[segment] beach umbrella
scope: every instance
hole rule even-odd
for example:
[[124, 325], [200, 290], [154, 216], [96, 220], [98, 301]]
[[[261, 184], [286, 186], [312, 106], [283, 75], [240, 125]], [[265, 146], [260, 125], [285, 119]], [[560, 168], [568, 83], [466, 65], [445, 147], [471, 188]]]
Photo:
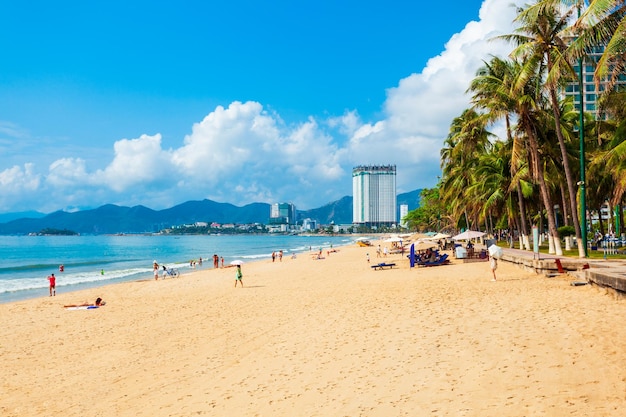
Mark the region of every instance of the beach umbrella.
[[245, 263], [241, 260], [234, 260], [230, 262], [230, 265], [241, 265]]
[[419, 241], [421, 242], [417, 242], [414, 246], [414, 250], [420, 251], [423, 250], [436, 247], [438, 245], [437, 244], [433, 242]]
[[450, 235], [442, 233], [438, 233], [430, 237], [430, 239], [435, 240], [446, 239], [450, 237]]
[[410, 267], [413, 268], [415, 264], [415, 244], [411, 244], [410, 249], [410, 253], [409, 257], [410, 261]]
[[429, 238], [429, 235], [422, 233], [413, 233], [410, 238], [413, 240], [415, 240]]
[[494, 245], [489, 246], [488, 250], [490, 256], [495, 258], [499, 258], [503, 255], [503, 251], [502, 248], [494, 244]]
[[402, 239], [399, 237], [391, 237], [387, 239], [383, 242], [402, 242]]
[[468, 240], [477, 238], [481, 237], [486, 234], [484, 232], [467, 230], [467, 231], [452, 237], [453, 240]]

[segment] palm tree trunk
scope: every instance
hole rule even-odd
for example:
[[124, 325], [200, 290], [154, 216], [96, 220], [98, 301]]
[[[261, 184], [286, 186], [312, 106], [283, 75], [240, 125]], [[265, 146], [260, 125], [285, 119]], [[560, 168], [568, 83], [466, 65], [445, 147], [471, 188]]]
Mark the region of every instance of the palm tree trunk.
[[526, 218], [526, 211], [524, 199], [519, 181], [516, 186], [517, 194], [518, 198], [519, 212], [519, 217], [520, 245], [520, 249], [531, 250], [529, 240], [529, 232], [527, 223]]
[[[582, 234], [576, 206], [576, 190], [574, 186], [574, 182], [569, 164], [569, 160], [564, 138], [561, 130], [560, 111], [555, 87], [550, 87], [550, 94], [555, 122], [555, 128], [561, 152], [563, 168], [565, 173], [568, 190], [572, 220], [575, 229], [578, 246], [579, 257], [583, 258], [586, 256], [585, 249], [581, 244], [582, 240]], [[548, 66], [548, 72], [552, 69], [549, 61]]]
[[571, 224], [571, 220], [568, 214], [568, 210], [567, 197], [566, 191], [564, 188], [563, 183], [560, 183], [560, 187], [561, 197], [562, 200], [561, 205], [563, 221], [563, 225], [566, 226], [570, 226]]
[[548, 222], [549, 236], [549, 244], [550, 246], [549, 253], [554, 254], [561, 257], [563, 254], [557, 229], [553, 209], [553, 203], [547, 186], [545, 180], [543, 166], [539, 156], [537, 139], [531, 124], [525, 123], [525, 126], [528, 137], [528, 141], [532, 158], [533, 169], [533, 173], [538, 183]]

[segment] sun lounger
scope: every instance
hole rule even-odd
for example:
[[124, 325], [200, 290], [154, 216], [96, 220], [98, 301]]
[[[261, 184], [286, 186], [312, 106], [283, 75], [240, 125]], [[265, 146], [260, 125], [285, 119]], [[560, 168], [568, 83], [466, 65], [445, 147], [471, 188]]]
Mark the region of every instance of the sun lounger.
[[419, 265], [427, 267], [444, 265], [450, 263], [450, 261], [448, 258], [448, 254], [444, 254], [436, 260], [434, 261], [424, 262], [419, 264]]
[[387, 268], [392, 269], [392, 268], [397, 265], [394, 263], [380, 263], [378, 264], [370, 266], [375, 270]]

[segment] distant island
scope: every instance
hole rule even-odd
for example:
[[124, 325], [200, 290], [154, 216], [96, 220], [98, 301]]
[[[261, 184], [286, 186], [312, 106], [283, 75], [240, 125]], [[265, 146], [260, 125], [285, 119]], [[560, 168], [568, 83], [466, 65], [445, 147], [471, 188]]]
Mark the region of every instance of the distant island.
[[38, 232], [39, 233], [34, 233], [35, 235], [44, 236], [51, 236], [55, 235], [64, 236], [73, 236], [78, 235], [80, 234], [76, 232], [71, 230], [65, 229], [45, 228]]

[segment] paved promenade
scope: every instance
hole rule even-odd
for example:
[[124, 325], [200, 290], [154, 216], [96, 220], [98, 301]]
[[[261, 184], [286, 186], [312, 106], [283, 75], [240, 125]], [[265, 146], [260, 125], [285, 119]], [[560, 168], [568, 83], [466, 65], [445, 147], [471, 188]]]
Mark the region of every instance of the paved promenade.
[[[585, 259], [551, 255], [541, 253], [537, 254], [527, 251], [516, 249], [503, 248], [504, 253], [501, 260], [514, 263], [525, 269], [533, 270], [537, 273], [552, 276], [563, 272], [572, 276], [572, 282], [580, 284], [585, 282], [590, 284], [614, 289], [618, 295], [626, 296], [626, 260], [616, 259]], [[560, 271], [556, 260], [560, 260], [562, 271]]]

